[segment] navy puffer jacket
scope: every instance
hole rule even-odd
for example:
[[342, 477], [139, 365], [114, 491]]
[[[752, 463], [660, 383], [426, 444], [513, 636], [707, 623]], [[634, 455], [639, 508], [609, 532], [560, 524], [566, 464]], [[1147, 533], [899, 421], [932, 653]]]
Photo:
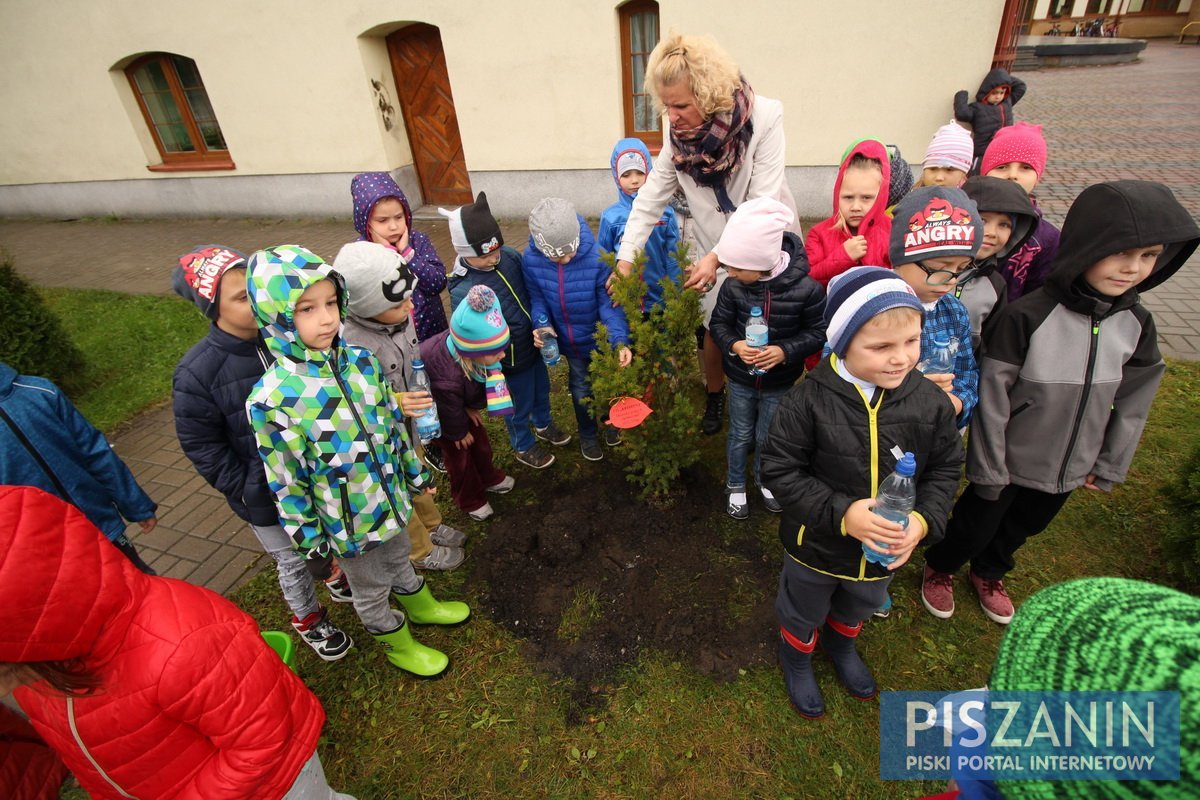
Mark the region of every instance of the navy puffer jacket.
[[[813, 353], [819, 352], [825, 340], [825, 292], [819, 283], [808, 276], [809, 264], [802, 239], [791, 232], [785, 232], [781, 249], [790, 255], [790, 265], [774, 279], [747, 285], [731, 278], [724, 282], [718, 295], [711, 320], [710, 331], [721, 351], [725, 373], [732, 381], [757, 388], [777, 388], [793, 384], [803, 372], [805, 359]], [[769, 331], [768, 344], [782, 347], [786, 360], [763, 375], [752, 375], [744, 362], [731, 351], [732, 345], [744, 338], [750, 310], [754, 305], [762, 308]]]
[[232, 510], [241, 518], [255, 525], [266, 526], [280, 524], [273, 495], [268, 489], [264, 469], [246, 412], [246, 399], [272, 359], [257, 339], [246, 341], [227, 333], [213, 324], [207, 336], [190, 349], [177, 366], [173, 378], [173, 408], [177, 435], [183, 451], [203, 478], [225, 496]]
[[532, 333], [534, 326], [531, 299], [525, 283], [521, 255], [511, 247], [501, 247], [501, 260], [493, 270], [482, 270], [469, 267], [461, 258], [456, 261], [449, 285], [452, 312], [463, 300], [472, 286], [485, 285], [494, 291], [500, 303], [502, 314], [510, 330], [510, 342], [501, 363], [504, 373], [517, 373], [529, 368], [540, 358], [540, 351], [534, 346]]

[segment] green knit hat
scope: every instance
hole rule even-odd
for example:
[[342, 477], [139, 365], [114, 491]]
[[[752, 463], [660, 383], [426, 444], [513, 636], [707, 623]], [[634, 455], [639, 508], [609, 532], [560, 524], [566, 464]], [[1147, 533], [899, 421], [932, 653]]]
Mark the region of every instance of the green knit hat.
[[1005, 781], [999, 785], [1006, 800], [1037, 800], [1055, 798], [1196, 798], [1200, 779], [1200, 598], [1154, 584], [1115, 578], [1090, 578], [1048, 587], [1024, 602], [1005, 633], [994, 664], [989, 689], [1000, 691], [1179, 691], [1181, 698], [1180, 721], [1180, 781], [1176, 782], [1060, 781]]

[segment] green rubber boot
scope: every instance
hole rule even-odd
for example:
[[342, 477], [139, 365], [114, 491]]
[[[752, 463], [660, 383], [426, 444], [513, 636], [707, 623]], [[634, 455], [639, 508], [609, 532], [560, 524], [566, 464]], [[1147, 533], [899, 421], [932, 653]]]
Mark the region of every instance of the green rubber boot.
[[444, 653], [420, 644], [413, 639], [409, 625], [404, 620], [396, 630], [385, 633], [372, 635], [387, 652], [386, 657], [393, 665], [422, 677], [436, 677], [445, 671], [449, 663], [449, 658]]
[[456, 625], [466, 620], [470, 615], [470, 609], [465, 603], [456, 601], [439, 602], [433, 596], [428, 586], [427, 581], [423, 581], [421, 586], [416, 592], [405, 594], [393, 588], [391, 595], [403, 608], [408, 618], [416, 624]]

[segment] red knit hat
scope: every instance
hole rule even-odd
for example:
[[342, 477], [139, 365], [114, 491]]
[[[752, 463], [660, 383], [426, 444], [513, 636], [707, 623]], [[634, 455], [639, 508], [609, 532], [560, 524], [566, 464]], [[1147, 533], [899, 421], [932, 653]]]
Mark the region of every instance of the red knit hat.
[[1032, 167], [1040, 180], [1046, 164], [1047, 156], [1047, 146], [1042, 133], [1042, 126], [1017, 121], [1013, 126], [1001, 128], [995, 135], [983, 156], [980, 171], [985, 176], [995, 167], [1014, 162], [1025, 163]]

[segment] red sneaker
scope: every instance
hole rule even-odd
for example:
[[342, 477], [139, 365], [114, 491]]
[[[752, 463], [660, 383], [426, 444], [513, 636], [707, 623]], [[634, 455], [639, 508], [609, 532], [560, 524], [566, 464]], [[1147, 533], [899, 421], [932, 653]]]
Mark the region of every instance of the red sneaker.
[[955, 608], [953, 592], [953, 574], [939, 572], [926, 565], [923, 574], [921, 592], [922, 603], [930, 613], [939, 619], [948, 619], [953, 615]]
[[1003, 585], [1003, 580], [998, 579], [994, 580], [984, 579], [977, 576], [972, 572], [969, 576], [970, 581], [979, 597], [981, 607], [987, 617], [1000, 624], [1008, 624], [1013, 618], [1015, 611], [1014, 606]]

